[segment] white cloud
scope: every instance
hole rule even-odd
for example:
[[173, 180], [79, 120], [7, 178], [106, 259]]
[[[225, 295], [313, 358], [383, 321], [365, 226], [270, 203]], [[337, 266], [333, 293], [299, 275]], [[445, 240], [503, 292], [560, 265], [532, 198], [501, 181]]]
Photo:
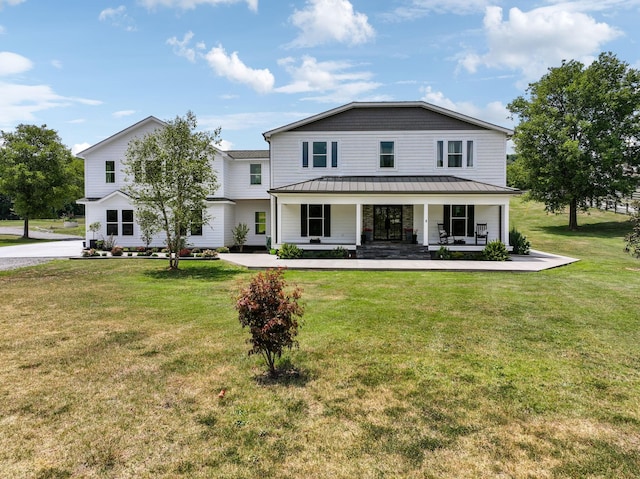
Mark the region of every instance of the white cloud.
[[112, 116], [115, 118], [122, 118], [128, 116], [130, 116], [136, 113], [136, 110], [120, 110], [122, 111], [117, 111], [112, 113]]
[[91, 146], [91, 144], [86, 142], [84, 143], [75, 144], [71, 147], [71, 151], [74, 156], [78, 153], [82, 151], [83, 151]]
[[[190, 30], [184, 35], [182, 40], [178, 40], [176, 36], [169, 38], [166, 42], [167, 44], [173, 46], [173, 50], [176, 55], [181, 56], [187, 58], [191, 63], [195, 62], [196, 58], [196, 53], [195, 49], [189, 47], [189, 44], [194, 35]], [[200, 44], [200, 48], [204, 48], [204, 44]]]
[[105, 22], [109, 22], [112, 26], [123, 29], [127, 31], [136, 31], [136, 26], [134, 21], [126, 12], [126, 7], [122, 5], [116, 8], [108, 8], [101, 11], [99, 15], [99, 20]]
[[309, 47], [331, 42], [337, 42], [353, 45], [365, 43], [372, 39], [375, 35], [375, 31], [369, 23], [366, 14], [354, 12], [353, 5], [347, 0], [307, 0], [306, 9], [294, 11], [289, 20], [302, 31], [290, 45], [296, 47]]
[[254, 69], [247, 66], [239, 59], [237, 52], [234, 52], [228, 55], [222, 45], [211, 49], [205, 56], [206, 60], [218, 75], [234, 81], [248, 85], [258, 93], [267, 93], [272, 90], [275, 81], [274, 77], [268, 69]]
[[472, 14], [484, 11], [487, 6], [496, 3], [490, 0], [408, 0], [406, 4], [395, 9], [389, 14], [384, 15], [385, 19], [390, 20], [409, 20], [423, 17], [431, 13], [440, 14], [445, 14], [449, 13], [461, 15]]
[[429, 103], [493, 124], [513, 128], [513, 121], [509, 119], [510, 114], [505, 105], [498, 101], [488, 103], [485, 107], [480, 107], [470, 102], [455, 102], [447, 97], [440, 91], [434, 91], [431, 86], [427, 86], [422, 89], [423, 95], [422, 100]]
[[353, 71], [354, 65], [348, 62], [340, 62], [334, 61], [318, 62], [316, 58], [309, 56], [304, 56], [299, 64], [296, 64], [296, 59], [289, 57], [279, 60], [278, 63], [289, 73], [292, 81], [287, 85], [277, 88], [277, 92], [290, 94], [309, 93], [322, 93], [325, 95], [309, 97], [305, 99], [323, 102], [351, 101], [378, 88], [380, 83], [372, 81], [373, 73], [366, 71]]
[[481, 66], [492, 68], [505, 68], [521, 71], [524, 83], [537, 79], [550, 67], [559, 65], [562, 60], [577, 59], [588, 63], [600, 51], [603, 44], [619, 36], [622, 33], [605, 23], [599, 23], [592, 17], [577, 9], [586, 5], [574, 2], [544, 7], [525, 12], [517, 8], [510, 8], [508, 20], [503, 20], [503, 12], [501, 7], [487, 7], [484, 19], [484, 30], [488, 45], [488, 51], [483, 54], [468, 52], [460, 57], [458, 64], [473, 73]]
[[4, 52], [0, 52], [0, 76], [6, 76], [18, 74], [28, 71], [33, 67], [33, 63], [27, 58], [21, 55], [15, 53], [3, 51]]
[[0, 97], [0, 127], [12, 127], [21, 122], [32, 122], [37, 120], [35, 113], [53, 108], [67, 107], [78, 103], [88, 105], [97, 105], [102, 103], [100, 101], [74, 97], [65, 97], [57, 94], [47, 85], [21, 85], [13, 83], [8, 83], [0, 82], [0, 89], [3, 93]]
[[0, 10], [4, 5], [13, 6], [14, 6], [24, 2], [25, 0], [0, 0]]
[[157, 6], [172, 8], [180, 8], [185, 10], [197, 8], [200, 5], [210, 5], [214, 6], [220, 4], [234, 4], [243, 2], [247, 4], [250, 10], [257, 12], [258, 8], [258, 0], [139, 0], [141, 4], [150, 9], [156, 8]]

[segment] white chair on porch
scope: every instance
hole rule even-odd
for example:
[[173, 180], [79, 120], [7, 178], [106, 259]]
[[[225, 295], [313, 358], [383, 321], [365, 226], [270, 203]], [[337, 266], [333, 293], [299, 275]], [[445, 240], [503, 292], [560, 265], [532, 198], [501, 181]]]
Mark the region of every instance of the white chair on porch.
[[478, 245], [478, 240], [484, 240], [484, 244], [486, 245], [487, 244], [488, 234], [487, 223], [479, 223], [476, 225], [475, 240], [475, 244]]
[[449, 239], [450, 237], [448, 233], [445, 228], [443, 223], [438, 223], [439, 243], [440, 244], [449, 244]]

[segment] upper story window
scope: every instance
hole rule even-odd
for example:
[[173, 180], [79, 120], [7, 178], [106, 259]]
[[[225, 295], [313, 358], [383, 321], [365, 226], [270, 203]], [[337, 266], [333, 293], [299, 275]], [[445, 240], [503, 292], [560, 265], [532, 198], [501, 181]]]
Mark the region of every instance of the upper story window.
[[379, 164], [380, 168], [394, 168], [395, 166], [394, 141], [380, 141], [380, 160]]
[[461, 168], [465, 167], [469, 168], [474, 166], [474, 148], [473, 141], [451, 140], [447, 141], [441, 140], [437, 142], [436, 160], [438, 168]]
[[337, 168], [338, 164], [338, 142], [313, 141], [315, 142], [302, 142], [302, 168], [309, 168], [309, 160], [311, 156], [311, 166], [314, 168], [327, 168], [330, 159], [331, 168]]
[[105, 161], [105, 179], [106, 183], [115, 183], [115, 161], [110, 160], [106, 160], [108, 161]]
[[261, 164], [250, 164], [250, 184], [253, 185], [260, 185], [261, 183]]

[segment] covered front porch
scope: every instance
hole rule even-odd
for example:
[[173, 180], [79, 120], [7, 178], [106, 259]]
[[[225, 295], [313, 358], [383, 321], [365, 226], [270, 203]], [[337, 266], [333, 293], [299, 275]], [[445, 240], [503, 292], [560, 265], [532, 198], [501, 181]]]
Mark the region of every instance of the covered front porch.
[[[508, 246], [509, 200], [518, 190], [452, 177], [325, 177], [271, 190], [272, 242], [276, 248], [285, 243], [295, 244], [304, 249], [331, 249], [339, 246], [349, 249], [372, 243], [418, 244], [430, 250], [445, 246], [453, 251], [480, 251], [488, 242], [498, 239]], [[477, 237], [478, 225], [483, 225], [485, 236]]]

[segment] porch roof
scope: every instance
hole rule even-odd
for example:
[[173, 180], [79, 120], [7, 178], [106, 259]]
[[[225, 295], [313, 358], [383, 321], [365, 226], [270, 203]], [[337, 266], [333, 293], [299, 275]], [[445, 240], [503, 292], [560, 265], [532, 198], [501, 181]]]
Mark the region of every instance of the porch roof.
[[436, 175], [434, 176], [326, 176], [298, 183], [270, 189], [269, 193], [275, 194], [316, 193], [324, 194], [331, 193], [349, 194], [354, 193], [405, 194], [505, 194], [510, 195], [521, 194], [520, 190], [508, 187], [503, 187], [454, 176]]

